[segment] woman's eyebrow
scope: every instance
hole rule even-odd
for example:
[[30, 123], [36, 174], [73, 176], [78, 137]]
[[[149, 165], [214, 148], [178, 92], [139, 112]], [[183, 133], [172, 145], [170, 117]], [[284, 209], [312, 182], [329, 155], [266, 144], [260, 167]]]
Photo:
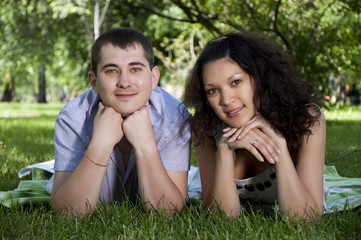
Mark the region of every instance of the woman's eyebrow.
[[241, 72], [238, 72], [228, 77], [228, 81], [229, 80], [233, 78], [238, 75], [242, 76], [245, 74]]

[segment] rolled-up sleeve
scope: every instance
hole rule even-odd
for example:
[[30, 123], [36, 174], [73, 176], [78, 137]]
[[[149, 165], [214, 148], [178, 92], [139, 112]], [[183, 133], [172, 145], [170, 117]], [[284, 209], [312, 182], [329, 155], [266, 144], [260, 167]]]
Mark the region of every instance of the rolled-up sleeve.
[[78, 124], [74, 118], [74, 114], [66, 111], [61, 111], [59, 114], [55, 124], [54, 143], [55, 149], [54, 156], [55, 160], [54, 171], [73, 171], [77, 166], [81, 160], [86, 149], [88, 144], [87, 141], [87, 137], [84, 133], [84, 124]]

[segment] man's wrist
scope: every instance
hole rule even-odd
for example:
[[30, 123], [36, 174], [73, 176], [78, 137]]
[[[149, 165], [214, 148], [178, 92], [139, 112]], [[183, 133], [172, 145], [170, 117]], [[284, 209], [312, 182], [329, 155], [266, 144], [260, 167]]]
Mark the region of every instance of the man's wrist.
[[151, 155], [156, 152], [158, 152], [158, 149], [156, 145], [155, 141], [151, 141], [144, 144], [138, 144], [137, 146], [133, 146], [135, 154], [139, 156], [147, 156]]
[[96, 140], [92, 139], [86, 151], [87, 156], [89, 156], [93, 159], [101, 159], [101, 161], [100, 162], [96, 161], [100, 164], [107, 164], [108, 162], [108, 160], [114, 148], [114, 146], [110, 146]]

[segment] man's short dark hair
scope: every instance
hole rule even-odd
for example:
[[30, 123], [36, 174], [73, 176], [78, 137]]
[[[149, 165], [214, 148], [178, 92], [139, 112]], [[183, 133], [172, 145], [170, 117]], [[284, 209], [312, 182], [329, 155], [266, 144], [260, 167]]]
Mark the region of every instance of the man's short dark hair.
[[110, 43], [114, 46], [120, 47], [121, 49], [125, 49], [129, 47], [134, 47], [138, 44], [143, 47], [145, 57], [147, 60], [151, 69], [153, 68], [154, 64], [154, 55], [152, 45], [150, 41], [140, 32], [136, 30], [128, 28], [115, 28], [106, 32], [99, 36], [96, 40], [92, 47], [91, 56], [92, 69], [95, 75], [97, 75], [97, 67], [100, 61], [100, 53], [101, 47], [109, 43]]

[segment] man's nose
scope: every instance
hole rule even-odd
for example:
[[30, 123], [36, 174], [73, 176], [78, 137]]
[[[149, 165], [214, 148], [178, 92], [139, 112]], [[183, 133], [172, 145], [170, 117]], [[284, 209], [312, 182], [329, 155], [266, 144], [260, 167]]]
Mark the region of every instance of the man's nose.
[[132, 84], [131, 80], [130, 80], [129, 76], [126, 75], [128, 74], [122, 73], [119, 78], [117, 82], [117, 87], [122, 88], [127, 88], [131, 86]]

